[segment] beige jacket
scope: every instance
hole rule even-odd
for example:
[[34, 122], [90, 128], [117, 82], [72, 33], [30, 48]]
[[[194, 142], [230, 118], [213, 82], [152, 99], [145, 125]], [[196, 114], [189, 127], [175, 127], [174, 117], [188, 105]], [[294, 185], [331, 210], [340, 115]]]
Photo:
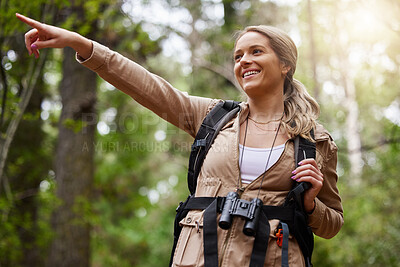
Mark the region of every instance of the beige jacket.
[[[219, 100], [191, 96], [174, 88], [162, 78], [149, 72], [137, 64], [117, 53], [110, 50], [94, 41], [94, 48], [91, 57], [84, 61], [78, 60], [85, 66], [98, 73], [102, 78], [130, 96], [138, 102], [169, 122], [182, 129], [194, 137], [203, 119], [207, 113]], [[249, 111], [248, 103], [241, 103], [242, 108], [240, 113], [223, 127], [207, 155], [199, 175], [196, 196], [225, 196], [236, 188], [237, 182], [240, 176], [239, 161], [239, 126], [245, 119]], [[315, 132], [316, 144], [316, 159], [318, 166], [324, 175], [324, 185], [316, 199], [316, 207], [314, 211], [309, 217], [309, 224], [316, 235], [326, 238], [331, 238], [337, 234], [343, 223], [343, 212], [341, 202], [336, 183], [338, 178], [336, 173], [337, 153], [337, 148], [329, 134], [322, 126], [318, 125]], [[241, 217], [235, 217], [230, 230], [224, 230], [218, 227], [218, 252], [220, 266], [227, 267], [240, 267], [249, 266], [254, 238], [246, 236], [242, 232], [244, 221]], [[180, 222], [183, 227], [175, 252], [173, 266], [204, 266], [202, 222], [203, 218], [203, 211], [193, 210]], [[262, 187], [262, 199], [265, 205], [280, 205], [292, 186], [291, 171], [295, 169], [294, 162], [294, 143], [290, 140], [286, 142], [284, 151], [279, 160], [267, 171]], [[281, 266], [281, 248], [277, 245], [274, 232], [278, 224], [278, 220], [270, 220], [271, 230], [265, 263], [265, 266]], [[295, 239], [290, 236], [289, 245], [289, 266], [304, 266], [304, 260], [300, 249]], [[256, 196], [260, 182], [260, 177], [243, 188], [242, 199], [250, 200]]]

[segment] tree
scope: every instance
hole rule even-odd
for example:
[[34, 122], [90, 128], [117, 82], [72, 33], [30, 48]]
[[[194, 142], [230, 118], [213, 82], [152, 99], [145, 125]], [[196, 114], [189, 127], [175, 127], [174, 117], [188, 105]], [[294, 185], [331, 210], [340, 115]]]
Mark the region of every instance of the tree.
[[89, 266], [90, 252], [90, 226], [83, 215], [86, 211], [87, 205], [90, 200], [93, 182], [94, 168], [93, 162], [94, 152], [93, 148], [95, 125], [92, 120], [95, 113], [96, 91], [96, 74], [79, 65], [74, 58], [74, 51], [66, 47], [64, 51], [63, 68], [63, 78], [60, 86], [60, 90], [63, 107], [59, 123], [59, 131], [55, 162], [56, 184], [56, 195], [62, 202], [55, 212], [52, 221], [55, 231], [55, 235], [51, 247], [47, 266]]

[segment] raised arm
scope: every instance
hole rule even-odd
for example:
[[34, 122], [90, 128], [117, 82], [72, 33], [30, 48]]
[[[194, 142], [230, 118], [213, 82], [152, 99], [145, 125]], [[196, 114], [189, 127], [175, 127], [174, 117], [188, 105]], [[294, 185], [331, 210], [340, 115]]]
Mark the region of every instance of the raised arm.
[[58, 48], [71, 47], [79, 54], [78, 61], [88, 68], [95, 72], [106, 81], [130, 96], [142, 105], [174, 125], [182, 129], [194, 137], [201, 122], [209, 109], [217, 100], [207, 98], [190, 96], [186, 93], [179, 91], [162, 78], [148, 71], [140, 65], [116, 52], [98, 43], [88, 39], [74, 32], [53, 26], [44, 24], [19, 14], [16, 14], [17, 18], [33, 28], [25, 34], [25, 39], [26, 47], [30, 54], [34, 54], [36, 58], [39, 57], [39, 49], [46, 48]]
[[75, 32], [70, 31], [60, 28], [42, 23], [17, 13], [16, 15], [18, 19], [25, 23], [33, 28], [25, 34], [25, 41], [26, 47], [30, 55], [33, 53], [37, 59], [39, 56], [39, 49], [46, 48], [58, 48], [71, 47], [78, 53], [80, 57], [85, 59], [90, 57], [91, 53], [92, 53], [93, 45], [91, 41]]

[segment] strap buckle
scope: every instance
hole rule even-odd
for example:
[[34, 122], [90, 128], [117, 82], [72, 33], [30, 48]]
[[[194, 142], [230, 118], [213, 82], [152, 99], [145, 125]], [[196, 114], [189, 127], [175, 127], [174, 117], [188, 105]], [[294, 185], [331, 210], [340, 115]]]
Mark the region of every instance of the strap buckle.
[[202, 139], [196, 140], [195, 141], [193, 144], [191, 148], [192, 148], [192, 151], [196, 151], [199, 147], [205, 147], [206, 145], [206, 138]]

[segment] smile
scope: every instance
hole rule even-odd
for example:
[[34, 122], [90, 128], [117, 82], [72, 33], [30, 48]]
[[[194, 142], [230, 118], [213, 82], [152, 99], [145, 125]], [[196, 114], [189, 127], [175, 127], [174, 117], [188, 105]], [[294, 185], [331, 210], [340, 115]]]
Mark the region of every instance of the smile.
[[260, 71], [252, 70], [253, 71], [248, 71], [243, 74], [242, 77], [245, 78], [251, 75], [254, 75], [260, 73]]

